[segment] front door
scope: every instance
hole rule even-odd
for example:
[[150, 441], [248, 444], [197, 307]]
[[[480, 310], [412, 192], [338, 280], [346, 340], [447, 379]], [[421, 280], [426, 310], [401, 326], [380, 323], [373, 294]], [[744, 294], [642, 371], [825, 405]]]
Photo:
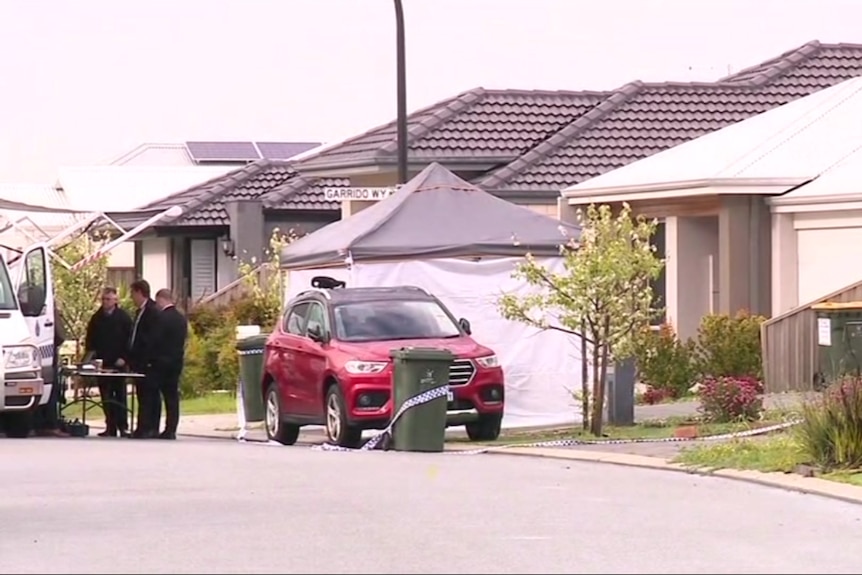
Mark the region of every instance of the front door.
[[46, 385], [55, 383], [55, 375], [53, 371], [55, 319], [53, 286], [47, 248], [43, 243], [30, 248], [22, 254], [17, 266], [16, 289], [22, 313], [41, 358], [42, 376]]

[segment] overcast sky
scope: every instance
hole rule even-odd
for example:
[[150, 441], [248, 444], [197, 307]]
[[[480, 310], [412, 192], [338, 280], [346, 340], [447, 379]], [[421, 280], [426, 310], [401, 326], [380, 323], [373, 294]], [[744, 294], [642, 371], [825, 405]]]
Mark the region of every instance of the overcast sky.
[[[141, 143], [211, 139], [336, 141], [395, 117], [394, 18], [392, 0], [0, 0], [0, 182], [53, 181], [58, 166], [104, 163]], [[611, 89], [632, 80], [711, 80], [813, 40], [862, 43], [862, 0], [405, 0], [409, 99], [411, 110], [471, 88]]]

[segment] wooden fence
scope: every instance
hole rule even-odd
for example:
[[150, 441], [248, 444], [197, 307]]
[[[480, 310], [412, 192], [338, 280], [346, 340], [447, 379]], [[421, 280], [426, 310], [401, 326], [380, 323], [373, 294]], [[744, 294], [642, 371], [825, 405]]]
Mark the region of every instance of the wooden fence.
[[217, 307], [228, 305], [233, 301], [242, 297], [248, 294], [250, 290], [249, 283], [256, 283], [261, 285], [268, 281], [272, 274], [278, 273], [278, 271], [266, 265], [257, 268], [247, 277], [239, 278], [210, 295], [194, 302], [190, 302], [188, 307], [205, 304], [213, 305]]
[[816, 316], [812, 306], [821, 303], [862, 301], [862, 280], [819, 299], [767, 320], [761, 327], [761, 333], [765, 387], [767, 392], [798, 391], [808, 391], [813, 389], [815, 375], [818, 370], [818, 355]]

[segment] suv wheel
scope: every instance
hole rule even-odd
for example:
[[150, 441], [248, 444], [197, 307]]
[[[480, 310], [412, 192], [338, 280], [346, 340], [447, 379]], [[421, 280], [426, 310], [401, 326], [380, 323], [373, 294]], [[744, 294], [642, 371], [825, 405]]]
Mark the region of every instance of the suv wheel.
[[478, 421], [465, 424], [466, 431], [468, 436], [471, 441], [492, 441], [497, 439], [501, 432], [502, 414], [488, 414], [484, 415], [480, 415]]
[[280, 396], [278, 390], [277, 385], [273, 383], [267, 390], [265, 409], [265, 426], [268, 439], [276, 441], [284, 445], [291, 445], [295, 444], [298, 438], [300, 430], [300, 426], [291, 424], [287, 424], [282, 421], [282, 413]]
[[362, 429], [348, 425], [346, 407], [344, 397], [338, 384], [328, 387], [325, 403], [325, 425], [327, 438], [330, 442], [342, 447], [355, 448], [360, 446], [362, 439]]

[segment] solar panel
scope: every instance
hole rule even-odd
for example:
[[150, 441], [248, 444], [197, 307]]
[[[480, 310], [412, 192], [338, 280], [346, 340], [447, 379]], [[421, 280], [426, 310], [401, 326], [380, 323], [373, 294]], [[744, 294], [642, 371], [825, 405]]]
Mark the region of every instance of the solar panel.
[[287, 159], [314, 148], [320, 146], [320, 143], [310, 142], [257, 142], [257, 146], [263, 158], [279, 160]]
[[198, 141], [196, 142], [185, 142], [186, 147], [195, 162], [237, 162], [242, 161], [246, 162], [260, 159], [260, 156], [253, 142], [212, 142]]

